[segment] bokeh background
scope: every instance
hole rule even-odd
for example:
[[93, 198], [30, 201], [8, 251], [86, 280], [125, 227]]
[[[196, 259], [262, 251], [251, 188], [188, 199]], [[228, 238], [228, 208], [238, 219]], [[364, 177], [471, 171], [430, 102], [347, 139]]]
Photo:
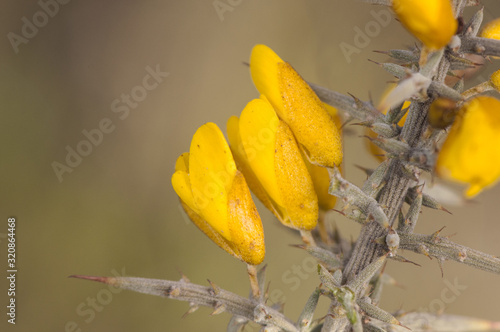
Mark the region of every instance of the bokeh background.
[[[0, 109], [0, 226], [0, 331], [102, 331], [223, 331], [230, 317], [226, 314], [212, 316], [206, 307], [183, 319], [188, 304], [125, 291], [111, 294], [102, 284], [67, 278], [71, 274], [112, 275], [116, 272], [128, 275], [164, 279], [180, 279], [179, 269], [195, 283], [207, 284], [207, 278], [226, 289], [245, 296], [249, 289], [244, 266], [218, 248], [186, 219], [169, 182], [177, 156], [188, 150], [191, 138], [197, 127], [211, 120], [223, 128], [229, 116], [239, 114], [249, 100], [258, 96], [246, 66], [252, 46], [260, 42], [269, 45], [309, 80], [338, 91], [377, 101], [392, 77], [367, 60], [384, 61], [384, 56], [371, 51], [414, 45], [414, 40], [393, 17], [385, 26], [377, 25], [373, 13], [388, 10], [352, 1], [266, 1], [262, 0], [180, 1], [69, 1], [44, 23], [41, 4], [34, 1], [3, 1], [0, 5]], [[438, 309], [449, 280], [468, 287], [446, 305], [446, 312], [500, 321], [500, 278], [494, 275], [454, 263], [445, 263], [444, 279], [435, 260], [408, 254], [423, 267], [389, 261], [387, 269], [405, 288], [387, 287], [381, 306], [389, 310]], [[281, 227], [271, 214], [260, 208], [265, 228], [269, 287], [281, 291], [287, 316], [296, 319], [309, 295], [320, 282], [308, 263], [307, 254], [288, 245], [301, 242], [296, 234]], [[417, 231], [428, 234], [446, 225], [445, 234], [455, 234], [453, 240], [496, 255], [500, 254], [498, 204], [500, 189], [498, 185], [462, 207], [449, 207], [453, 215], [423, 209]], [[17, 325], [7, 324], [6, 241], [7, 217], [17, 217]], [[53, 168], [53, 162], [65, 163], [68, 146], [74, 149], [85, 137], [81, 131], [95, 129], [107, 117], [114, 128], [78, 165], [58, 179]], [[361, 131], [351, 126], [345, 140], [345, 177], [360, 185], [365, 175], [353, 165], [374, 167], [377, 161], [366, 153]], [[141, 85], [148, 69], [158, 67], [169, 75], [123, 118], [112, 110], [113, 101]], [[21, 35], [26, 20], [32, 23], [34, 14], [43, 25], [15, 48], [7, 36]], [[334, 213], [328, 216], [348, 239], [357, 237], [359, 226]], [[478, 84], [500, 65], [499, 61], [493, 61], [467, 83]], [[486, 21], [500, 15], [499, 2], [484, 0]], [[355, 42], [357, 33], [368, 28], [371, 34], [363, 45]], [[340, 45], [355, 47], [357, 51], [346, 57]], [[222, 4], [226, 10], [218, 13], [213, 4]], [[325, 311], [329, 301], [321, 299], [320, 305]], [[93, 299], [99, 300], [93, 309], [88, 303]]]

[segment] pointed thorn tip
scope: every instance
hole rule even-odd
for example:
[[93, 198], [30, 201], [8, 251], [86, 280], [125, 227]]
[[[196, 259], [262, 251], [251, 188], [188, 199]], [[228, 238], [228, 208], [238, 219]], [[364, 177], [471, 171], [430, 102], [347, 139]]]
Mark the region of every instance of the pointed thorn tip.
[[108, 283], [109, 277], [100, 277], [94, 276], [76, 275], [71, 275], [67, 277], [70, 278], [75, 278], [89, 280], [104, 283]]

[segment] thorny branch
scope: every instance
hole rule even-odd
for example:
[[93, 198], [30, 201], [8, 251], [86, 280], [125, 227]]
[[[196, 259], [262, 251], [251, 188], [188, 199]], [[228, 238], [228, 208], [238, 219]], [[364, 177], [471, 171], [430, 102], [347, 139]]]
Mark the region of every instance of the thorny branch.
[[[436, 258], [440, 264], [446, 260], [451, 260], [490, 272], [500, 274], [500, 258], [455, 243], [437, 233], [426, 235], [413, 233], [421, 206], [426, 205], [421, 196], [412, 213], [416, 216], [407, 227], [399, 221], [401, 234], [397, 234], [395, 230], [403, 202], [416, 198], [415, 185], [417, 180], [408, 175], [408, 166], [401, 158], [392, 157], [376, 170], [385, 177], [374, 182], [367, 181], [361, 190], [340, 177], [340, 173], [333, 172], [332, 181], [339, 181], [336, 194], [350, 204], [348, 193], [354, 192], [364, 198], [352, 204], [359, 208], [355, 219], [364, 223], [352, 251], [346, 254], [343, 270], [341, 259], [331, 251], [319, 247], [303, 246], [321, 264], [319, 271], [322, 286], [313, 292], [298, 322], [294, 323], [273, 307], [265, 306], [263, 299], [245, 298], [219, 288], [211, 282], [211, 287], [192, 284], [185, 277], [180, 281], [174, 281], [127, 277], [99, 277], [77, 276], [73, 277], [97, 281], [128, 290], [189, 302], [190, 306], [188, 313], [194, 312], [199, 306], [212, 307], [215, 315], [224, 311], [233, 315], [227, 331], [237, 331], [247, 322], [252, 321], [266, 327], [266, 331], [288, 331], [292, 332], [315, 331], [369, 331], [402, 330], [406, 328], [439, 330], [443, 329], [459, 331], [494, 329], [500, 330], [500, 322], [496, 323], [456, 316], [425, 313], [408, 313], [393, 316], [377, 307], [378, 299], [365, 292], [368, 284], [373, 282], [388, 256], [402, 257], [390, 254], [387, 240], [388, 234], [394, 237], [400, 248]], [[391, 133], [387, 137], [404, 143], [409, 148], [430, 147], [440, 133], [424, 142], [422, 138], [428, 123], [427, 118], [431, 102], [438, 96], [442, 95], [455, 100], [461, 100], [461, 94], [445, 85], [444, 80], [455, 62], [460, 62], [462, 57], [449, 53], [433, 53], [437, 67], [420, 67], [419, 72], [414, 65], [413, 70], [397, 64], [381, 64], [383, 68], [402, 80], [409, 75], [418, 74], [432, 79], [426, 91], [428, 96], [412, 101], [405, 124], [401, 130], [385, 117], [369, 102], [362, 101], [353, 96], [347, 96], [311, 83], [309, 83], [320, 99], [346, 113], [348, 120], [356, 119], [376, 131]], [[459, 53], [471, 53], [486, 56], [500, 56], [500, 41], [476, 37], [477, 26], [473, 35], [462, 34]], [[329, 310], [322, 326], [317, 322], [310, 324], [320, 295], [325, 295], [331, 299]], [[476, 5], [477, 0], [454, 0], [456, 13], [461, 15], [464, 6]], [[408, 61], [419, 62], [418, 55], [412, 51], [405, 51]], [[390, 6], [390, 0], [363, 0], [367, 3]], [[399, 111], [390, 111], [388, 117], [399, 120], [403, 113], [400, 106]], [[437, 202], [426, 202], [428, 206], [447, 211]], [[370, 321], [366, 316], [378, 316], [378, 320]], [[357, 319], [361, 311], [365, 320]]]

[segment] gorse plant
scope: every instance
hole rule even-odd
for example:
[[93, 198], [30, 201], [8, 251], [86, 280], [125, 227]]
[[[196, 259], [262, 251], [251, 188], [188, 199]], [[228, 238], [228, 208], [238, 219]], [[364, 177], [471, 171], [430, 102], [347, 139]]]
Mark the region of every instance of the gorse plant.
[[[397, 78], [398, 82], [377, 105], [306, 82], [292, 67], [267, 46], [257, 44], [252, 50], [249, 64], [251, 77], [261, 97], [249, 102], [238, 117], [232, 115], [227, 122], [227, 139], [215, 123], [204, 124], [194, 133], [189, 151], [178, 158], [172, 178], [172, 184], [186, 213], [197, 227], [221, 248], [247, 265], [252, 292], [251, 298], [244, 298], [212, 284], [207, 287], [193, 284], [184, 276], [180, 282], [126, 277], [98, 277], [76, 276], [135, 291], [189, 302], [192, 313], [200, 306], [213, 307], [215, 313], [227, 312], [233, 315], [227, 331], [240, 331], [249, 322], [260, 324], [264, 331], [390, 331], [404, 329], [435, 331], [465, 331], [498, 329], [500, 324], [472, 318], [425, 312], [390, 313], [379, 307], [382, 285], [391, 279], [382, 271], [388, 260], [408, 262], [399, 249], [412, 251], [435, 259], [440, 263], [451, 260], [493, 273], [500, 274], [500, 259], [453, 242], [438, 232], [428, 235], [414, 233], [422, 207], [446, 211], [437, 198], [431, 197], [421, 176], [424, 172], [467, 185], [464, 196], [471, 199], [500, 179], [500, 100], [482, 93], [500, 88], [500, 70], [487, 81], [462, 93], [464, 82], [457, 71], [478, 66], [468, 56], [500, 56], [500, 20], [492, 21], [480, 33], [483, 16], [481, 8], [467, 23], [462, 18], [463, 7], [477, 5], [475, 0], [368, 0], [364, 2], [391, 7], [401, 24], [422, 43], [418, 48], [384, 51], [394, 62], [378, 64]], [[263, 269], [256, 270], [265, 257], [264, 230], [250, 191], [270, 210], [283, 225], [299, 231], [304, 244], [300, 246], [317, 260], [320, 285], [313, 291], [298, 320], [291, 320], [276, 306], [268, 306]], [[340, 167], [343, 157], [341, 128], [353, 121], [372, 131], [368, 136], [373, 153], [383, 158], [376, 169], [366, 170], [368, 178], [360, 188], [343, 177]], [[323, 215], [333, 208], [336, 202], [343, 204], [341, 213], [363, 226], [357, 240], [352, 244], [328, 232]], [[320, 295], [331, 300], [328, 312], [315, 313]], [[452, 87], [444, 82], [447, 77], [456, 78]], [[408, 204], [407, 213], [403, 215], [402, 204]], [[314, 314], [323, 318], [314, 320]]]

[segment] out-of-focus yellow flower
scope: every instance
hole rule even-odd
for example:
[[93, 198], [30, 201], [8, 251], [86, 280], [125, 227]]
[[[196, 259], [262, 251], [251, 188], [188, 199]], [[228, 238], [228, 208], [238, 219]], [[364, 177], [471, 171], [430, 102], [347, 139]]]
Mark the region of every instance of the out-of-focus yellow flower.
[[332, 118], [326, 110], [323, 104], [309, 86], [293, 68], [289, 63], [285, 62], [273, 51], [265, 45], [256, 45], [252, 51], [250, 61], [250, 70], [253, 81], [257, 89], [261, 94], [265, 95], [274, 108], [279, 117], [289, 126], [309, 161], [315, 164], [328, 167], [339, 166], [342, 161], [342, 148], [341, 137]]
[[[484, 26], [480, 33], [480, 37], [493, 39], [500, 40], [500, 18], [498, 18], [494, 20], [489, 22], [486, 26]], [[492, 58], [497, 59], [500, 57], [492, 56], [490, 57]]]
[[415, 36], [426, 46], [430, 49], [435, 50], [440, 49], [448, 44], [452, 37], [456, 32], [458, 24], [453, 12], [450, 0], [393, 0], [392, 7], [403, 26]]
[[264, 98], [250, 101], [242, 112], [239, 119], [235, 115], [229, 119], [227, 125], [228, 136], [231, 148], [237, 161], [249, 182], [250, 187], [261, 201], [270, 209], [285, 226], [301, 230], [311, 230], [316, 226], [318, 217], [318, 201], [311, 178], [291, 130], [286, 123], [279, 119], [271, 104]]
[[496, 20], [491, 21], [482, 29], [480, 33], [480, 37], [485, 38], [496, 39], [500, 39], [500, 18], [494, 19]]
[[193, 137], [190, 148], [190, 152], [182, 154], [176, 162], [175, 172], [172, 177], [172, 186], [180, 198], [183, 207], [190, 218], [204, 233], [218, 245], [232, 255], [249, 264], [254, 265], [260, 264], [264, 260], [265, 251], [263, 230], [261, 221], [243, 174], [237, 169], [228, 145], [220, 129], [213, 123], [207, 123], [199, 128]]
[[500, 91], [500, 70], [498, 70], [492, 74], [489, 81], [492, 86], [493, 87], [498, 91]]
[[476, 196], [485, 188], [494, 184], [500, 176], [500, 101], [492, 97], [486, 96], [481, 96], [471, 100], [462, 107], [459, 113], [439, 154], [436, 165], [436, 172], [442, 177], [469, 184], [465, 195], [470, 198]]

